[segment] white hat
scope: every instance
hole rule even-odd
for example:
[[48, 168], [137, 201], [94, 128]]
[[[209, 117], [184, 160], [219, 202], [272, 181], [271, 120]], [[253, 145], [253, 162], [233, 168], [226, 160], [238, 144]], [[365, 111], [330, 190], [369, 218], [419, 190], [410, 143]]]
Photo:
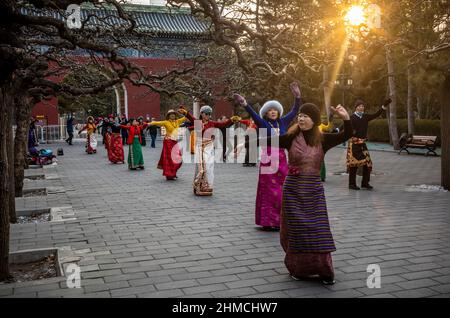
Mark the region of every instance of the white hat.
[[203, 106], [200, 109], [200, 113], [205, 113], [212, 114], [212, 110], [213, 111], [211, 107], [207, 105]]
[[275, 100], [272, 100], [265, 103], [260, 110], [260, 116], [261, 118], [265, 116], [268, 111], [273, 108], [277, 110], [279, 114], [279, 117], [282, 117], [284, 111], [283, 106], [279, 102]]

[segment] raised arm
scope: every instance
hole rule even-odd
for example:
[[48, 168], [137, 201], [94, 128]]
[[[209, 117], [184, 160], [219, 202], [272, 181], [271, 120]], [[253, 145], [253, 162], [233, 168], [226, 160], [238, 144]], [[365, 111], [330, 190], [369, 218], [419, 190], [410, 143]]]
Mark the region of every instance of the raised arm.
[[245, 99], [245, 98], [238, 94], [235, 94], [233, 97], [238, 104], [245, 108], [245, 109], [252, 118], [258, 127], [268, 128], [266, 123], [253, 108], [249, 105]]
[[390, 99], [385, 100], [383, 104], [379, 110], [379, 111], [374, 114], [365, 115], [367, 121], [371, 121], [380, 117], [387, 108], [392, 102], [392, 99], [388, 98]]
[[332, 111], [338, 114], [340, 118], [344, 120], [344, 130], [338, 134], [328, 133], [324, 133], [323, 136], [324, 137], [322, 143], [323, 151], [326, 152], [330, 149], [340, 144], [349, 139], [352, 135], [353, 131], [349, 115], [347, 111], [340, 105], [335, 108], [331, 107]]
[[183, 117], [178, 119], [176, 120], [178, 121], [176, 121], [178, 125], [180, 125], [184, 123], [184, 122], [188, 120], [188, 119], [187, 117]]
[[349, 120], [344, 120], [344, 130], [338, 133], [323, 133], [324, 138], [322, 143], [323, 147], [323, 151], [326, 152], [332, 148], [346, 141], [352, 137], [352, 128], [351, 121]]
[[283, 125], [289, 125], [295, 118], [298, 113], [299, 110], [301, 105], [301, 98], [295, 98], [294, 106], [292, 107], [291, 111], [280, 119]]
[[295, 118], [298, 112], [301, 105], [301, 91], [299, 86], [297, 82], [294, 82], [290, 84], [290, 88], [293, 95], [295, 99], [294, 105], [289, 113], [282, 117], [281, 121], [283, 125], [289, 125]]
[[147, 125], [151, 126], [166, 127], [166, 123], [168, 122], [165, 121], [153, 121], [151, 122]]

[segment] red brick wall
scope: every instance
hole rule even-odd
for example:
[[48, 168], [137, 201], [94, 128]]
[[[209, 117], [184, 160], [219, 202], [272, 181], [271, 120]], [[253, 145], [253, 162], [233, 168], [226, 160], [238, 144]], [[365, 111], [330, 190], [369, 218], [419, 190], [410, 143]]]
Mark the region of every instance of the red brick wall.
[[[160, 117], [160, 98], [159, 94], [153, 92], [148, 88], [144, 86], [137, 87], [133, 85], [128, 81], [124, 82], [126, 89], [128, 104], [128, 113], [129, 117], [147, 116], [158, 118]], [[132, 58], [131, 61], [145, 69], [148, 73], [150, 70], [154, 72], [163, 71], [183, 62], [172, 59], [160, 59], [138, 58]], [[52, 100], [37, 103], [32, 112], [32, 116], [40, 115], [44, 115], [48, 116], [50, 126], [51, 125], [57, 125], [59, 116], [58, 110], [57, 99], [53, 98]], [[214, 113], [216, 118], [223, 115], [230, 116], [232, 115], [232, 107], [228, 102], [224, 101], [215, 102], [214, 109]], [[58, 82], [63, 80], [64, 76], [52, 78], [53, 81]], [[80, 62], [87, 59], [83, 57], [79, 57]]]

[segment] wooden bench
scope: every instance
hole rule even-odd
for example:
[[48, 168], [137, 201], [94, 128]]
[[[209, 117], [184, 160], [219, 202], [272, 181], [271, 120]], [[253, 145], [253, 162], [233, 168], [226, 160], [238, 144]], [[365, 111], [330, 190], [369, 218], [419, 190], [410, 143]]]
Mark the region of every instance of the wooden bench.
[[403, 150], [410, 154], [408, 148], [423, 149], [427, 149], [428, 151], [425, 155], [434, 154], [435, 156], [439, 156], [435, 151], [437, 147], [437, 142], [438, 136], [427, 136], [411, 135], [403, 134], [400, 139], [400, 143], [401, 149], [398, 154], [401, 154]]

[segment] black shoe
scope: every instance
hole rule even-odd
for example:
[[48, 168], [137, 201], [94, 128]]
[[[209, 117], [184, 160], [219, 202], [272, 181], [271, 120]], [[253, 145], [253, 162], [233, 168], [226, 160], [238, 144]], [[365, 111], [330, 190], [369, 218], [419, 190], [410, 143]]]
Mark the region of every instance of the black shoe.
[[290, 274], [290, 277], [295, 281], [300, 281], [301, 279]]
[[375, 189], [369, 184], [365, 185], [362, 185], [361, 187], [367, 190], [370, 190]]
[[349, 189], [354, 190], [361, 190], [358, 186], [354, 185], [350, 185], [349, 188]]
[[334, 279], [323, 279], [322, 282], [324, 285], [334, 285], [336, 283]]

